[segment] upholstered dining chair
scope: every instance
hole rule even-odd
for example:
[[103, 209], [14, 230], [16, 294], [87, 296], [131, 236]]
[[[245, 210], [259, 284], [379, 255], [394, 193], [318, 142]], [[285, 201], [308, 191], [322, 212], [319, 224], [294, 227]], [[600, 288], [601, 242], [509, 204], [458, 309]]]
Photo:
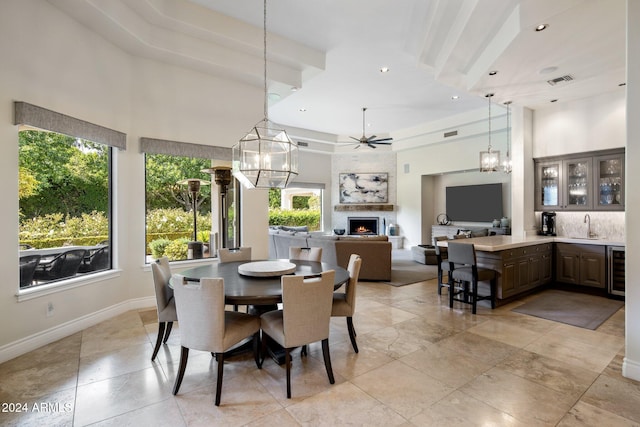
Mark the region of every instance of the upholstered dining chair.
[[[495, 308], [496, 288], [496, 271], [488, 268], [484, 268], [477, 265], [475, 249], [474, 244], [449, 241], [448, 245], [449, 277], [449, 307], [453, 308], [453, 301], [458, 301], [472, 305], [472, 313], [476, 315], [477, 302], [481, 300], [490, 300], [492, 309]], [[490, 283], [488, 296], [480, 296], [478, 293], [478, 282], [489, 281]], [[455, 282], [462, 283], [461, 290], [455, 291]]]
[[253, 337], [253, 348], [256, 365], [261, 368], [258, 352], [259, 344], [260, 317], [238, 312], [225, 311], [224, 278], [203, 278], [198, 282], [186, 282], [184, 276], [174, 275], [174, 291], [180, 328], [181, 344], [181, 355], [179, 367], [173, 390], [174, 396], [178, 393], [186, 368], [190, 349], [209, 352], [215, 355], [218, 364], [215, 403], [216, 407], [220, 405], [224, 366], [224, 352], [248, 337]]
[[[323, 357], [327, 374], [331, 385], [335, 382], [332, 369], [328, 343], [332, 305], [335, 270], [329, 270], [322, 273], [320, 277], [305, 279], [301, 276], [287, 275], [281, 277], [282, 289], [283, 309], [268, 312], [261, 315], [262, 332], [285, 348], [285, 357], [287, 398], [291, 398], [291, 352], [294, 348], [322, 340]], [[261, 359], [264, 359], [266, 352], [266, 341], [263, 335]]]
[[331, 317], [346, 317], [347, 326], [351, 342], [355, 353], [359, 352], [356, 341], [356, 333], [353, 324], [353, 316], [355, 311], [356, 297], [356, 289], [362, 260], [358, 254], [351, 254], [347, 269], [349, 273], [349, 280], [346, 284], [345, 292], [333, 292], [333, 299]]
[[173, 289], [168, 285], [171, 277], [171, 271], [168, 259], [167, 257], [163, 257], [151, 264], [156, 299], [158, 323], [158, 333], [154, 349], [151, 360], [155, 359], [162, 343], [166, 343], [170, 335], [174, 321], [177, 321], [177, 315]]
[[221, 262], [246, 261], [250, 261], [252, 256], [251, 253], [251, 247], [241, 247], [239, 248], [222, 248], [218, 250], [218, 255], [220, 263]]
[[300, 260], [313, 261], [320, 262], [322, 258], [322, 247], [289, 247], [289, 259]]

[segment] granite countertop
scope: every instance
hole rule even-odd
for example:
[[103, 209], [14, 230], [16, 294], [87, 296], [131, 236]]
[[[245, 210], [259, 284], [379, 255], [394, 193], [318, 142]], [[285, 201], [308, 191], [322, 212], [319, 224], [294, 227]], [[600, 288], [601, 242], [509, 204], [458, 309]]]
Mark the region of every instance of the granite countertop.
[[[609, 245], [624, 246], [624, 242], [601, 239], [588, 239], [553, 236], [534, 236], [520, 237], [504, 235], [495, 235], [493, 236], [479, 237], [457, 240], [462, 243], [473, 243], [478, 251], [494, 252], [521, 247], [555, 242], [579, 244], [602, 245]], [[447, 246], [447, 241], [442, 241], [438, 242], [438, 246]]]

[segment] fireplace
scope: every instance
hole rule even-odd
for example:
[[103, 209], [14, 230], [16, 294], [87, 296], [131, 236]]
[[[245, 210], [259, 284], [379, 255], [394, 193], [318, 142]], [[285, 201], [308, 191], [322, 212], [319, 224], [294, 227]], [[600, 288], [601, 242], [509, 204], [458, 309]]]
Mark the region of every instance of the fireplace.
[[379, 217], [348, 217], [348, 234], [353, 235], [377, 235], [379, 228]]

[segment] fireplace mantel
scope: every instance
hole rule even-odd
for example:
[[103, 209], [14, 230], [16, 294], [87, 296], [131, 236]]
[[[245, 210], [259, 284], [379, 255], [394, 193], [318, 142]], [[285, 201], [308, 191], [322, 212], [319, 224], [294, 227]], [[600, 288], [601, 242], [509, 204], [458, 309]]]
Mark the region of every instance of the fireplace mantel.
[[394, 211], [394, 204], [339, 204], [334, 206], [334, 210], [337, 211], [347, 212], [350, 211]]

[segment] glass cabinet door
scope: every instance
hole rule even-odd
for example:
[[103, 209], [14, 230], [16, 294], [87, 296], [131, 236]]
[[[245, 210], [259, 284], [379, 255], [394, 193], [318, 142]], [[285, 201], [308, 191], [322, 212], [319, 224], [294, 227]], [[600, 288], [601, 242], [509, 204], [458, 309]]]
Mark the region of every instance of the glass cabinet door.
[[560, 176], [562, 171], [561, 168], [562, 163], [559, 160], [558, 162], [542, 163], [538, 164], [537, 174], [538, 178], [537, 182], [536, 207], [537, 210], [545, 210], [560, 208], [560, 200], [561, 192], [560, 183], [561, 178]]
[[624, 157], [621, 155], [595, 157], [594, 162], [597, 188], [595, 190], [595, 198], [594, 202], [597, 209], [612, 210], [624, 210], [624, 179]]
[[592, 191], [591, 170], [592, 162], [591, 158], [583, 158], [585, 159], [565, 160], [565, 195], [564, 208], [582, 210], [592, 208]]

